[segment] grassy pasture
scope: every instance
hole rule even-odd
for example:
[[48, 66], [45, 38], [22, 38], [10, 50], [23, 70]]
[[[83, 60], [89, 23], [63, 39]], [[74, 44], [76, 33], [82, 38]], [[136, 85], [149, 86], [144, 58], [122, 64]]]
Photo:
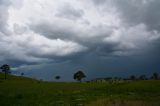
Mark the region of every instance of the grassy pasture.
[[9, 75], [7, 80], [3, 79], [4, 75], [0, 74], [0, 106], [160, 106], [160, 80], [133, 81], [127, 82], [129, 81], [127, 81], [119, 83], [118, 82], [112, 83], [113, 84], [107, 82], [103, 83], [97, 83], [93, 82], [89, 83], [72, 83], [74, 82], [66, 83], [46, 82], [34, 80], [29, 78], [10, 76]]

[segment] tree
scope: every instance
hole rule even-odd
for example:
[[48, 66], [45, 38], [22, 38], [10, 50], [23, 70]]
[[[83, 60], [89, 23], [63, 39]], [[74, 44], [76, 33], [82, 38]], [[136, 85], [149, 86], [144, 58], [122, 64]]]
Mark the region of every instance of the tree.
[[131, 80], [135, 80], [137, 78], [133, 75], [131, 75], [130, 78]]
[[86, 77], [84, 73], [81, 71], [79, 71], [75, 73], [74, 74], [73, 78], [76, 80], [81, 82], [82, 78], [85, 78]]
[[159, 76], [158, 73], [153, 73], [153, 79], [158, 79]]
[[146, 80], [147, 79], [145, 75], [142, 75], [138, 78], [141, 80]]
[[60, 78], [60, 76], [56, 76], [55, 79], [59, 80]]
[[10, 72], [10, 66], [6, 64], [5, 64], [1, 66], [0, 69], [3, 70], [1, 71], [5, 73], [5, 79], [7, 79], [7, 74], [11, 73]]
[[21, 73], [21, 76], [25, 75], [23, 74], [25, 73]]

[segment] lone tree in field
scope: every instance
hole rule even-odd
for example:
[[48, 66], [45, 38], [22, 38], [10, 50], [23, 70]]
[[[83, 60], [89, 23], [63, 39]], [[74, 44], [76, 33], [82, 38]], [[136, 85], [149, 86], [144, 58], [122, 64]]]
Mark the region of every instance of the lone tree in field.
[[24, 76], [24, 73], [21, 73], [21, 76]]
[[56, 76], [55, 79], [58, 80], [62, 77], [59, 76]]
[[5, 64], [1, 66], [0, 69], [3, 70], [1, 71], [5, 73], [5, 79], [7, 79], [7, 74], [11, 73], [10, 72], [10, 66], [6, 64]]
[[141, 80], [146, 80], [146, 78], [147, 80], [146, 75], [142, 75], [138, 78]]
[[137, 78], [133, 75], [131, 75], [130, 78], [131, 80], [135, 80]]
[[80, 82], [81, 82], [82, 78], [85, 78], [86, 77], [84, 73], [81, 71], [79, 71], [75, 73], [73, 77], [74, 79]]
[[153, 73], [153, 79], [156, 79], [157, 80], [159, 76], [158, 73]]

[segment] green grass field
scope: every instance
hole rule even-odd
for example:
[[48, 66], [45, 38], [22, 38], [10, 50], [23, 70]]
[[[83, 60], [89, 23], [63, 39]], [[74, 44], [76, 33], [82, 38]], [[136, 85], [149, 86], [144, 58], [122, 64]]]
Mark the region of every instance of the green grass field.
[[136, 81], [125, 81], [120, 83], [118, 82], [112, 83], [112, 84], [107, 82], [103, 83], [70, 83], [65, 83], [47, 82], [39, 81], [28, 78], [11, 76], [8, 76], [8, 79], [6, 80], [3, 79], [3, 74], [0, 74], [0, 106], [160, 106], [160, 80], [156, 80]]

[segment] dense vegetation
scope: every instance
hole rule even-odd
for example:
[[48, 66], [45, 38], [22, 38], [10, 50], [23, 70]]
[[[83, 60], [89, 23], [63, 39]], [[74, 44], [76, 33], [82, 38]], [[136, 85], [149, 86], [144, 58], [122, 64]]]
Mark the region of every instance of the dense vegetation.
[[0, 74], [0, 106], [32, 106], [84, 106], [82, 105], [91, 106], [99, 106], [114, 105], [123, 106], [127, 105], [132, 106], [160, 106], [160, 81], [158, 80], [128, 81], [109, 83], [110, 82], [100, 83], [91, 82], [89, 83], [65, 83], [47, 82], [39, 81], [27, 78], [21, 77], [17, 77], [8, 75], [8, 79], [4, 81], [4, 75]]

